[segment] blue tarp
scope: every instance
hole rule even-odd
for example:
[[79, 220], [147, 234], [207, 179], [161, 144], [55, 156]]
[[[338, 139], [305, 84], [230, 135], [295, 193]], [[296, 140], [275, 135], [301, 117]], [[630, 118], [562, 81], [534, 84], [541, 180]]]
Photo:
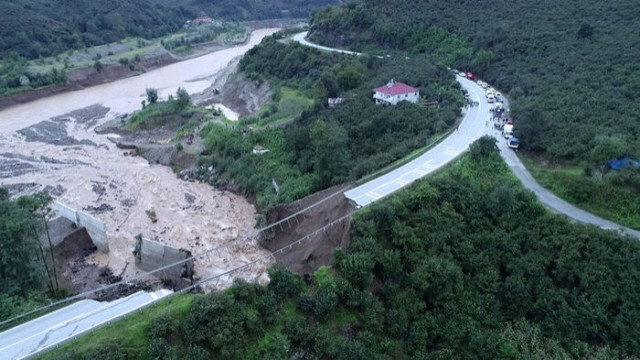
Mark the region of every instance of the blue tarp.
[[609, 160], [608, 163], [609, 167], [614, 170], [619, 170], [617, 171], [633, 166], [640, 167], [640, 161], [633, 159], [629, 157], [625, 157], [614, 160]]

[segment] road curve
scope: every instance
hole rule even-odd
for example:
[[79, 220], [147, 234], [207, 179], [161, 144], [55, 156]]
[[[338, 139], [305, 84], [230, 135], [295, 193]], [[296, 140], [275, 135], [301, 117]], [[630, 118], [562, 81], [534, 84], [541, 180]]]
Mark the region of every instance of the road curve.
[[487, 117], [489, 106], [485, 99], [479, 86], [466, 78], [456, 77], [462, 87], [467, 89], [473, 99], [479, 102], [479, 106], [465, 108], [463, 118], [455, 132], [424, 154], [397, 169], [350, 190], [345, 192], [345, 196], [355, 202], [359, 206], [365, 206], [389, 195], [419, 179], [428, 175], [450, 162], [466, 151], [471, 143], [483, 135], [490, 133]]
[[301, 32], [293, 36], [293, 40], [297, 41], [303, 45], [331, 52], [335, 52], [344, 54], [355, 55], [361, 55], [361, 53], [333, 48], [323, 46], [312, 43], [306, 40], [306, 35], [307, 37], [308, 32]]
[[[500, 154], [511, 170], [526, 188], [533, 192], [539, 201], [554, 212], [563, 214], [572, 219], [582, 223], [594, 225], [606, 230], [612, 230], [640, 239], [640, 231], [634, 230], [604, 219], [581, 209], [561, 199], [539, 184], [527, 170], [513, 150], [508, 147], [505, 140], [498, 131], [491, 128], [490, 120], [491, 116], [483, 89], [474, 82], [456, 75], [456, 80], [469, 91], [473, 99], [479, 102], [479, 106], [468, 109], [459, 128], [446, 139], [427, 153], [392, 172], [372, 180], [356, 188], [345, 192], [345, 196], [353, 200], [360, 206], [365, 206], [390, 194], [429, 174], [454, 159], [469, 147], [472, 142], [479, 137], [485, 134], [491, 135], [497, 139]], [[293, 40], [297, 41], [304, 45], [327, 51], [356, 55], [362, 55], [359, 53], [326, 47], [311, 43], [306, 39], [307, 31], [293, 35]]]
[[610, 230], [614, 230], [634, 237], [640, 239], [640, 231], [634, 230], [604, 219], [581, 209], [563, 200], [539, 184], [528, 171], [512, 149], [508, 148], [505, 138], [501, 138], [501, 134], [497, 132], [493, 134], [498, 138], [498, 146], [500, 150], [500, 154], [511, 170], [527, 189], [531, 190], [535, 195], [539, 201], [554, 212], [563, 214], [572, 219], [583, 223], [595, 225], [603, 229]]

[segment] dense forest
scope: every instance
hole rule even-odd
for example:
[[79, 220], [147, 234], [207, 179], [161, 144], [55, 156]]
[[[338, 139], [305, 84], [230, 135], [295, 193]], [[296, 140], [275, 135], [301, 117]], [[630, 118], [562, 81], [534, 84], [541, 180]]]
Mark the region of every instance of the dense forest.
[[240, 281], [227, 291], [195, 296], [183, 296], [143, 312], [46, 356], [50, 359], [122, 359], [145, 358], [182, 359], [406, 359], [630, 359], [640, 352], [640, 282], [640, 242], [587, 226], [575, 224], [544, 209], [529, 192], [521, 187], [497, 154], [493, 138], [484, 137], [472, 145], [470, 152], [429, 180], [421, 180], [408, 189], [357, 214], [352, 221], [352, 242], [347, 251], [336, 250], [334, 268], [323, 267], [311, 277], [302, 279], [280, 266], [269, 269], [270, 283], [264, 286]]
[[48, 304], [51, 298], [66, 295], [63, 289], [59, 289], [56, 271], [53, 265], [52, 245], [49, 239], [45, 220], [50, 210], [51, 197], [46, 193], [37, 193], [31, 196], [25, 196], [15, 199], [10, 199], [8, 191], [0, 187], [0, 320], [4, 320], [23, 313], [41, 305]]
[[[206, 155], [201, 158], [202, 169], [212, 166], [216, 169], [216, 183], [233, 181], [248, 191], [258, 194], [260, 205], [264, 208], [280, 202], [287, 202], [333, 185], [360, 178], [391, 163], [424, 146], [431, 137], [450, 128], [459, 116], [462, 100], [459, 85], [445, 69], [435, 66], [427, 56], [380, 58], [366, 56], [354, 57], [324, 52], [295, 43], [283, 44], [277, 40], [278, 35], [266, 39], [247, 53], [240, 62], [239, 69], [248, 77], [257, 81], [269, 81], [277, 90], [275, 95], [278, 105], [271, 105], [268, 113], [280, 111], [288, 104], [279, 98], [292, 93], [289, 89], [295, 89], [308, 98], [313, 105], [301, 111], [285, 123], [267, 123], [261, 127], [261, 118], [243, 119], [244, 127], [234, 129], [212, 124], [205, 128], [201, 134], [207, 147]], [[437, 107], [426, 107], [420, 102], [416, 104], [405, 102], [389, 107], [374, 104], [371, 90], [393, 80], [404, 82], [420, 89], [421, 96], [428, 100], [440, 100]], [[327, 97], [341, 97], [344, 101], [338, 107], [328, 107]], [[252, 148], [257, 145], [270, 149], [269, 153], [259, 156], [252, 153]], [[276, 194], [271, 179], [279, 183], [280, 193]], [[258, 117], [269, 117], [264, 112]]]
[[222, 0], [216, 1], [194, 0], [179, 1], [161, 0], [117, 0], [109, 1], [87, 0], [0, 0], [0, 58], [4, 58], [12, 53], [31, 59], [55, 55], [70, 49], [76, 49], [113, 42], [129, 37], [155, 38], [177, 30], [187, 21], [202, 15], [234, 21], [280, 18], [307, 18], [312, 9], [328, 4], [337, 4], [340, 0], [256, 0], [236, 1]]
[[415, 53], [434, 52], [433, 34], [443, 30], [465, 39], [474, 47], [473, 51], [464, 50], [452, 53], [446, 65], [464, 70], [469, 70], [513, 97], [512, 112], [516, 126], [516, 134], [522, 141], [524, 147], [534, 151], [542, 151], [556, 159], [584, 160], [596, 145], [613, 141], [622, 144], [611, 156], [630, 155], [640, 156], [640, 71], [637, 60], [640, 56], [637, 21], [640, 16], [640, 8], [634, 0], [616, 0], [605, 2], [594, 0], [562, 2], [547, 0], [532, 2], [527, 0], [465, 1], [445, 2], [433, 0], [389, 1], [358, 0], [339, 7], [329, 6], [315, 13], [312, 18], [312, 39], [331, 45], [337, 44], [362, 49], [373, 46], [389, 49], [402, 49]]

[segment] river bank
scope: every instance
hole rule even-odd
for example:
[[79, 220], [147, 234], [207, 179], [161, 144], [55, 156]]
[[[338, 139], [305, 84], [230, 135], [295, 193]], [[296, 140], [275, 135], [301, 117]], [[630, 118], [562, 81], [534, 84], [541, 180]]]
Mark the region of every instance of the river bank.
[[[125, 279], [133, 277], [142, 272], [133, 265], [134, 237], [139, 234], [146, 238], [196, 253], [221, 246], [233, 239], [247, 236], [254, 231], [256, 210], [245, 198], [229, 192], [218, 190], [206, 184], [181, 180], [166, 166], [150, 164], [139, 156], [127, 156], [108, 139], [115, 134], [96, 134], [95, 128], [139, 109], [147, 87], [157, 88], [161, 99], [165, 99], [179, 87], [185, 88], [190, 94], [198, 93], [211, 86], [216, 75], [233, 60], [278, 29], [253, 30], [248, 43], [156, 69], [134, 77], [47, 97], [0, 111], [0, 185], [9, 187], [15, 195], [48, 189], [55, 198], [79, 210], [87, 211], [107, 224], [110, 252], [106, 254], [94, 253], [85, 258], [85, 262], [107, 267]], [[268, 253], [253, 240], [240, 247], [228, 248], [196, 262], [196, 273], [202, 277], [211, 276]], [[264, 278], [267, 265], [242, 275], [249, 280]], [[154, 211], [158, 222], [152, 222], [147, 211]]]

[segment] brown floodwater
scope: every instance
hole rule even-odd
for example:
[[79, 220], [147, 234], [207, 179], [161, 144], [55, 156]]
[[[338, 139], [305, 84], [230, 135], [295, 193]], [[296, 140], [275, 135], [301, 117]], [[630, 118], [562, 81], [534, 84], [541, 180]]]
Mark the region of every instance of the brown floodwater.
[[[175, 247], [188, 249], [195, 254], [251, 233], [255, 225], [256, 208], [242, 197], [204, 184], [180, 180], [168, 167], [150, 164], [140, 157], [127, 156], [108, 139], [109, 135], [95, 134], [94, 127], [139, 109], [147, 88], [157, 88], [161, 99], [175, 93], [178, 87], [183, 87], [190, 93], [197, 93], [210, 86], [216, 74], [234, 58], [243, 54], [277, 29], [261, 29], [253, 32], [247, 44], [222, 50], [157, 69], [141, 75], [81, 90], [56, 95], [6, 109], [0, 112], [0, 185], [11, 186], [23, 185], [24, 193], [46, 188], [52, 189], [55, 198], [77, 209], [84, 209], [107, 224], [110, 250], [109, 254], [92, 254], [87, 261], [110, 266], [117, 275], [124, 270], [124, 277], [129, 278], [141, 272], [134, 265], [133, 252], [134, 238], [137, 234]], [[201, 277], [206, 278], [268, 254], [253, 241], [216, 252], [197, 262], [196, 271]], [[60, 116], [98, 103], [109, 109], [106, 114]], [[267, 262], [241, 274], [247, 279], [264, 279]], [[154, 224], [147, 214], [147, 210], [154, 210], [158, 221]], [[218, 288], [227, 285], [232, 279], [228, 277], [217, 283]]]

